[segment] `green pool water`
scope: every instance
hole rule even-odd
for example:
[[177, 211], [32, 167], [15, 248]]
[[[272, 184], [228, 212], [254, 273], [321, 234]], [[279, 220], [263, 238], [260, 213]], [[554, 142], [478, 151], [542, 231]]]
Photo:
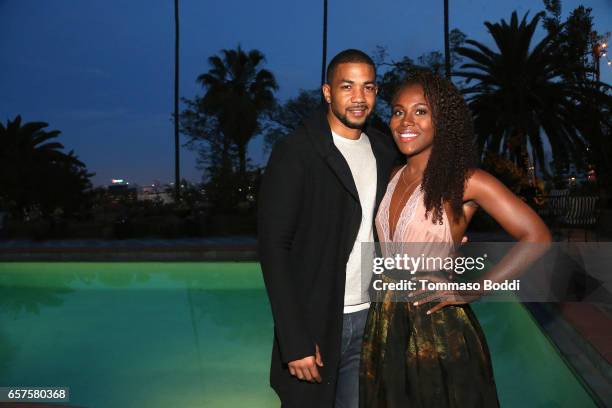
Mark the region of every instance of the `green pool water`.
[[[71, 405], [86, 407], [133, 407], [144, 408], [171, 407], [256, 408], [279, 407], [278, 399], [267, 383], [273, 324], [259, 266], [255, 263], [76, 263], [0, 263], [0, 386], [69, 386], [71, 391]], [[522, 305], [510, 303], [485, 303], [473, 305], [489, 342], [502, 407], [582, 407], [596, 407], [589, 395]]]

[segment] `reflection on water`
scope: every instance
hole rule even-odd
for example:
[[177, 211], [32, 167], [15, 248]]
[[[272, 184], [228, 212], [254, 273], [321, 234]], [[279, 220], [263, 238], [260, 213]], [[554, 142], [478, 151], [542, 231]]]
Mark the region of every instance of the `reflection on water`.
[[501, 407], [538, 407], [542, 408], [571, 407], [597, 407], [558, 353], [554, 345], [541, 333], [534, 320], [525, 308], [519, 303], [475, 303], [473, 308], [485, 333], [491, 354]]
[[196, 313], [195, 318], [212, 324], [216, 327], [217, 335], [225, 337], [229, 341], [246, 346], [268, 342], [270, 338], [270, 334], [273, 327], [270, 320], [271, 314], [265, 291], [258, 289], [246, 289], [238, 291], [210, 290], [192, 290], [193, 302]]
[[66, 288], [32, 288], [15, 286], [11, 287], [0, 286], [0, 309], [3, 313], [7, 313], [15, 318], [21, 313], [27, 313], [40, 314], [41, 308], [48, 307], [60, 307], [63, 303], [63, 296], [73, 291]]
[[219, 407], [249, 406], [253, 408], [278, 406], [277, 399], [267, 385], [272, 329], [269, 309], [258, 266], [250, 264], [76, 264], [0, 264], [0, 327], [11, 328], [7, 335], [0, 337], [0, 384], [71, 386], [72, 404], [94, 407], [165, 407], [169, 406], [192, 407], [210, 406]]
[[24, 315], [31, 314], [39, 315], [45, 307], [61, 307], [63, 303], [63, 297], [73, 291], [67, 287], [74, 278], [71, 274], [49, 275], [38, 269], [21, 271], [18, 264], [0, 264], [0, 378], [4, 378], [9, 372], [13, 361], [23, 342], [18, 339], [9, 337], [12, 327], [17, 319], [23, 319]]
[[7, 334], [3, 329], [0, 329], [0, 379], [6, 376], [9, 368], [17, 350], [15, 344], [11, 343]]
[[[35, 265], [31, 268], [24, 269], [17, 264], [0, 264], [0, 300], [0, 313], [10, 315], [15, 318], [21, 313], [30, 313], [39, 314], [43, 307], [58, 307], [62, 305], [64, 296], [72, 291], [69, 286], [77, 277], [71, 273], [50, 274], [43, 269]], [[9, 267], [14, 265], [14, 268]]]

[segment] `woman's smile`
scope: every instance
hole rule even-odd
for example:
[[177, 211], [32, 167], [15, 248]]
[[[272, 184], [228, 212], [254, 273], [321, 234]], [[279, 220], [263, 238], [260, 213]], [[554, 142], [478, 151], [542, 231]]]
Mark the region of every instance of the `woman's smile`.
[[396, 135], [399, 141], [402, 142], [409, 142], [413, 140], [419, 136], [419, 133], [414, 130], [407, 129], [403, 129], [405, 130], [396, 131]]

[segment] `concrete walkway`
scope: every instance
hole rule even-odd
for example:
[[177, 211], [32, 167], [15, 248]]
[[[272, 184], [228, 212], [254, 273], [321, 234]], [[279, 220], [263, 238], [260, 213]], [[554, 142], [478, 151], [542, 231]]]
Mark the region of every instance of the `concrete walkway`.
[[244, 261], [257, 259], [257, 242], [255, 237], [249, 236], [234, 236], [228, 237], [193, 238], [175, 239], [137, 239], [115, 240], [60, 240], [38, 241], [20, 240], [0, 241], [0, 261], [151, 261], [226, 261], [231, 260]]

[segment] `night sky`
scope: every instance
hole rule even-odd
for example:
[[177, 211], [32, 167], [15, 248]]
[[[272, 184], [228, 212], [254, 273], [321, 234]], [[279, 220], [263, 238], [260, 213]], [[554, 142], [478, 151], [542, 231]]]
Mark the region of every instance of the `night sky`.
[[[92, 172], [94, 185], [107, 185], [111, 178], [124, 178], [133, 183], [148, 184], [154, 180], [173, 181], [173, 127], [170, 117], [173, 109], [174, 51], [174, 29], [173, 0], [0, 0], [0, 58], [2, 69], [0, 80], [0, 119], [3, 123], [21, 113], [24, 121], [44, 121], [50, 124], [48, 130], [61, 130], [60, 140], [67, 150], [73, 150]], [[280, 86], [277, 96], [282, 100], [295, 96], [300, 88], [311, 89], [319, 86], [321, 65], [322, 1], [261, 0], [257, 1], [213, 1], [181, 0], [181, 96], [190, 98], [203, 92], [194, 79], [208, 69], [207, 58], [224, 48], [235, 48], [239, 43], [246, 51], [256, 47], [268, 57], [266, 67], [275, 74]], [[359, 48], [371, 54], [377, 45], [387, 46], [392, 59], [407, 55], [414, 59], [426, 51], [443, 50], [443, 1], [355, 0], [329, 0], [328, 60], [343, 48]], [[489, 0], [450, 0], [450, 27], [460, 29], [471, 38], [493, 45], [482, 22], [509, 18], [512, 11], [535, 13], [543, 9], [542, 0], [493, 1]], [[596, 31], [612, 31], [612, 0], [564, 1], [562, 18], [580, 4], [593, 8]], [[181, 169], [185, 179], [200, 181], [194, 153], [183, 148]], [[250, 156], [256, 164], [264, 160], [262, 141], [259, 137], [250, 144]], [[612, 69], [603, 62], [602, 81], [612, 83]], [[541, 29], [536, 39], [543, 38]]]

